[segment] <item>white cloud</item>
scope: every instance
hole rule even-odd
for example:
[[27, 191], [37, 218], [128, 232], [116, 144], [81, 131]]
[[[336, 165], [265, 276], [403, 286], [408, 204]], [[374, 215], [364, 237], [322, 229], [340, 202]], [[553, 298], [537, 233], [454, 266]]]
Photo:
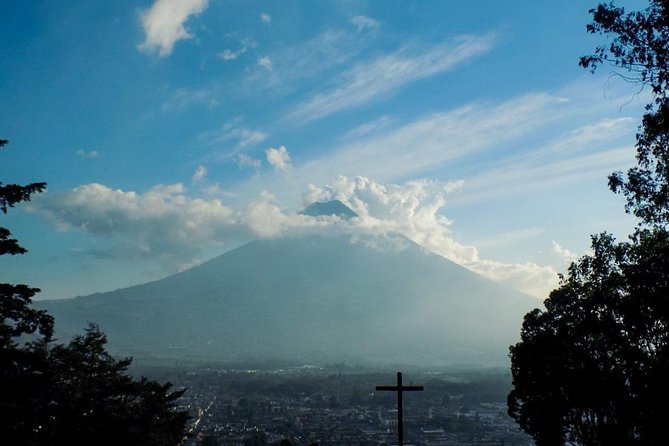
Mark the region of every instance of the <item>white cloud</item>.
[[515, 264], [504, 263], [487, 260], [478, 260], [478, 261], [463, 265], [477, 273], [492, 280], [509, 285], [539, 299], [544, 299], [548, 297], [549, 292], [557, 287], [558, 281], [557, 271], [549, 266], [542, 266], [532, 262]]
[[157, 0], [149, 9], [142, 11], [141, 18], [146, 37], [144, 42], [137, 47], [142, 51], [158, 51], [159, 56], [164, 57], [170, 55], [176, 42], [180, 40], [189, 39], [193, 37], [184, 25], [190, 17], [201, 13], [208, 7], [208, 0]]
[[[321, 184], [336, 173], [352, 177], [361, 175], [383, 183], [438, 174], [465, 179], [465, 187], [452, 201], [459, 203], [507, 197], [520, 193], [534, 193], [540, 189], [555, 188], [559, 183], [605, 176], [613, 170], [623, 169], [633, 161], [633, 147], [619, 144], [620, 138], [630, 126], [629, 118], [597, 119], [585, 125], [583, 113], [590, 107], [598, 107], [597, 103], [543, 93], [534, 93], [495, 103], [488, 102], [472, 103], [454, 109], [422, 116], [398, 126], [396, 119], [381, 119], [355, 128], [337, 144], [320, 151], [325, 154], [295, 165], [295, 177], [302, 187], [309, 183]], [[271, 184], [257, 185], [273, 191], [278, 196], [289, 186], [274, 180]], [[536, 139], [540, 132], [544, 142], [548, 133], [555, 140], [537, 148]], [[467, 159], [470, 171], [463, 172], [456, 170]], [[601, 112], [588, 110], [589, 119]], [[449, 171], [443, 170], [448, 166], [457, 166]], [[599, 128], [606, 136], [597, 133]]]
[[392, 124], [393, 120], [390, 116], [384, 115], [370, 122], [367, 122], [356, 127], [349, 131], [344, 135], [342, 139], [347, 140], [353, 140], [358, 139], [372, 135], [387, 128]]
[[249, 49], [257, 47], [257, 43], [253, 39], [247, 38], [241, 38], [243, 39], [238, 39], [239, 47], [238, 49], [234, 50], [228, 48], [218, 54], [218, 57], [226, 61], [235, 60], [248, 51]]
[[351, 178], [339, 176], [330, 185], [323, 187], [311, 186], [304, 196], [304, 203], [340, 199], [360, 216], [347, 221], [334, 217], [309, 217], [282, 208], [272, 194], [264, 191], [251, 200], [244, 210], [236, 211], [216, 199], [192, 198], [182, 184], [156, 186], [144, 193], [128, 192], [93, 183], [81, 186], [67, 192], [42, 194], [33, 202], [32, 207], [55, 223], [59, 229], [83, 231], [112, 242], [112, 247], [103, 254], [121, 259], [136, 258], [152, 258], [162, 262], [174, 271], [197, 260], [197, 256], [203, 249], [256, 237], [267, 238], [296, 234], [344, 232], [352, 236], [353, 241], [379, 249], [401, 250], [405, 244], [392, 235], [399, 234], [431, 251], [492, 279], [506, 283], [538, 297], [543, 297], [556, 283], [554, 269], [530, 263], [510, 264], [480, 258], [478, 249], [455, 241], [450, 229], [451, 221], [441, 213], [448, 195], [462, 186], [460, 182], [442, 182], [430, 180], [409, 181], [403, 184], [380, 184], [363, 177]]
[[237, 158], [237, 163], [240, 167], [247, 168], [251, 168], [255, 170], [259, 170], [261, 166], [261, 160], [252, 158], [248, 155], [244, 154], [240, 154]]
[[562, 266], [566, 267], [577, 261], [579, 259], [579, 255], [563, 247], [555, 241], [553, 239], [552, 244], [552, 252], [562, 261]]
[[554, 141], [547, 147], [534, 152], [536, 157], [547, 153], [553, 153], [564, 154], [568, 152], [588, 150], [592, 152], [593, 146], [598, 145], [605, 144], [624, 135], [633, 135], [636, 127], [636, 119], [629, 117], [621, 117], [613, 118], [607, 117], [591, 124], [587, 124], [577, 128], [570, 132], [565, 136]]
[[277, 149], [271, 147], [266, 150], [266, 156], [268, 163], [276, 169], [281, 171], [286, 172], [292, 168], [290, 156], [287, 150], [284, 146], [281, 146]]
[[219, 52], [219, 57], [226, 61], [232, 60], [236, 60], [239, 56], [247, 51], [247, 49], [246, 48], [242, 48], [236, 51], [233, 51], [229, 49], [226, 49], [220, 53]]
[[263, 11], [260, 15], [260, 20], [264, 23], [268, 25], [272, 24], [271, 23], [271, 16], [268, 14], [264, 12]]
[[203, 181], [205, 178], [207, 173], [207, 169], [202, 165], [199, 165], [197, 169], [194, 173], [192, 177], [192, 181], [195, 183], [199, 183]]
[[[222, 246], [230, 242], [237, 242], [257, 237], [275, 237], [291, 231], [301, 231], [311, 227], [322, 227], [330, 224], [301, 215], [285, 213], [275, 202], [271, 194], [262, 191], [243, 211], [236, 211], [226, 206], [218, 199], [192, 198], [182, 184], [158, 185], [143, 193], [113, 189], [101, 184], [91, 183], [63, 192], [42, 194], [31, 203], [30, 209], [52, 221], [60, 231], [81, 231], [111, 242], [111, 247], [103, 251], [88, 251], [92, 254], [124, 260], [135, 258], [155, 259], [172, 271], [198, 260], [198, 254], [214, 246]], [[215, 184], [207, 191], [212, 195], [228, 195]]]
[[245, 78], [246, 88], [261, 90], [273, 95], [289, 93], [297, 89], [303, 90], [305, 82], [314, 80], [321, 86], [324, 82], [320, 76], [326, 76], [332, 72], [341, 72], [345, 64], [352, 60], [368, 47], [370, 42], [368, 31], [352, 32], [347, 29], [337, 29], [327, 28], [321, 34], [306, 42], [290, 46], [283, 46], [267, 56], [272, 63], [271, 71], [260, 65]]
[[243, 121], [240, 117], [224, 124], [221, 128], [217, 130], [204, 132], [198, 136], [199, 140], [213, 146], [223, 146], [223, 148], [232, 148], [225, 151], [218, 159], [227, 159], [235, 156], [243, 149], [259, 144], [267, 139], [268, 134], [264, 132], [247, 128], [243, 126]]
[[267, 70], [271, 70], [272, 68], [272, 62], [268, 56], [264, 56], [260, 58], [259, 58], [257, 62], [258, 65], [263, 67], [267, 69]]
[[296, 168], [302, 178], [315, 183], [331, 177], [333, 172], [349, 176], [365, 175], [381, 182], [393, 181], [399, 178], [415, 177], [442, 167], [450, 162], [486, 151], [501, 150], [511, 141], [516, 141], [551, 122], [552, 116], [563, 111], [564, 103], [560, 98], [544, 94], [531, 94], [496, 104], [471, 104], [450, 111], [428, 115], [393, 129], [388, 129], [357, 140], [348, 142], [320, 158], [314, 159]]
[[180, 88], [166, 101], [162, 104], [161, 109], [162, 112], [181, 112], [195, 105], [203, 105], [211, 109], [216, 108], [219, 104], [212, 91], [203, 89], [196, 89]]
[[95, 150], [87, 151], [80, 149], [76, 151], [77, 155], [84, 158], [98, 158], [100, 157], [99, 153]]
[[[314, 187], [306, 194], [306, 203], [329, 197], [342, 199], [363, 194], [358, 190], [393, 190], [387, 184], [428, 175], [464, 180], [457, 192], [448, 196], [449, 206], [467, 204], [479, 200], [477, 208], [498, 207], [500, 202], [508, 203], [513, 213], [513, 197], [518, 194], [529, 194], [536, 199], [541, 191], [559, 194], [568, 186], [595, 179], [604, 179], [608, 173], [633, 162], [633, 124], [630, 118], [614, 114], [586, 93], [591, 87], [556, 94], [534, 93], [501, 102], [472, 103], [459, 108], [423, 116], [397, 127], [396, 121], [383, 119], [355, 129], [331, 147], [325, 147], [318, 151], [325, 154], [294, 165], [289, 182], [282, 176], [266, 176], [240, 184], [238, 190], [251, 191], [270, 190], [284, 203], [310, 183], [321, 185], [336, 172], [346, 176], [332, 183], [329, 188], [338, 192], [323, 195], [322, 188]], [[370, 211], [371, 218], [363, 223], [377, 229], [395, 228], [415, 241], [486, 276], [520, 288], [538, 297], [544, 297], [557, 283], [556, 273], [563, 269], [563, 262], [550, 253], [550, 234], [544, 227], [516, 230], [506, 227], [498, 228], [502, 239], [487, 245], [460, 243], [458, 237], [451, 234], [445, 216], [424, 210], [421, 219], [400, 226], [398, 216], [380, 218]], [[525, 246], [542, 241], [549, 249], [535, 251], [518, 258], [524, 246], [508, 256], [500, 253], [500, 243], [535, 238]], [[352, 179], [358, 176], [374, 178], [374, 185], [356, 187]], [[421, 199], [421, 207], [430, 201], [437, 209], [441, 204], [435, 199]], [[475, 240], [482, 235], [473, 230], [467, 234], [469, 240]], [[364, 215], [351, 198], [350, 204], [359, 214]], [[577, 243], [572, 236], [565, 236], [571, 244]], [[419, 220], [426, 229], [419, 230]], [[465, 164], [469, 170], [459, 170]]]
[[471, 262], [477, 258], [476, 249], [455, 243], [449, 234], [450, 221], [438, 212], [445, 204], [445, 196], [462, 186], [459, 182], [444, 183], [431, 180], [410, 181], [402, 185], [392, 184], [380, 184], [362, 176], [352, 179], [339, 175], [330, 185], [320, 188], [312, 185], [304, 200], [305, 204], [314, 201], [325, 201], [337, 199], [346, 204], [360, 216], [359, 230], [377, 234], [400, 233], [417, 243], [458, 263]]
[[358, 30], [369, 29], [374, 29], [379, 27], [380, 23], [376, 20], [366, 16], [362, 15], [358, 15], [351, 18], [350, 22], [358, 28]]
[[[491, 248], [506, 247], [528, 239], [536, 238], [546, 232], [546, 228], [535, 228], [515, 229], [496, 234], [482, 239], [477, 239], [474, 244], [480, 249], [487, 248], [487, 249]], [[467, 185], [464, 181], [463, 184]]]
[[343, 73], [334, 86], [323, 93], [319, 92], [297, 106], [289, 115], [290, 119], [300, 122], [306, 122], [322, 118], [342, 110], [360, 106], [387, 95], [408, 83], [438, 74], [451, 69], [458, 64], [487, 52], [492, 48], [495, 38], [491, 35], [484, 36], [462, 36], [452, 41], [410, 55], [411, 49], [405, 47], [393, 53], [376, 59], [370, 62], [361, 63]]
[[252, 201], [247, 210], [247, 221], [252, 232], [262, 238], [274, 237], [281, 234], [289, 219], [275, 203], [275, 197], [267, 192], [263, 192], [258, 199]]
[[[603, 178], [613, 170], [623, 169], [633, 161], [633, 132], [626, 134], [624, 128], [630, 129], [631, 122], [628, 117], [620, 117], [619, 111], [611, 112], [610, 104], [624, 103], [626, 97], [609, 93], [606, 99], [609, 107], [603, 107], [601, 92], [595, 92], [591, 82], [582, 80], [554, 93], [539, 92], [513, 97], [504, 101], [479, 101], [466, 104], [457, 108], [426, 114], [407, 121], [395, 115], [360, 125], [338, 140], [326, 141], [312, 157], [304, 157], [294, 165], [291, 183], [280, 177], [264, 176], [261, 181], [239, 183], [236, 188], [256, 194], [263, 189], [270, 190], [283, 201], [296, 194], [310, 183], [322, 184], [338, 174], [350, 177], [365, 176], [382, 183], [439, 175], [443, 178], [465, 179], [465, 188], [450, 201], [457, 204], [504, 199], [520, 193], [535, 193], [542, 189], [556, 191], [560, 181], [564, 184]], [[607, 136], [598, 135], [597, 129], [603, 131]], [[625, 134], [630, 142], [625, 146]]]
[[[200, 200], [190, 197], [182, 186], [162, 186], [145, 193], [115, 191], [100, 185], [88, 185], [63, 194], [43, 194], [48, 200], [35, 202], [35, 207], [45, 213], [64, 229], [79, 229], [126, 244], [128, 250], [139, 250], [145, 255], [167, 251], [185, 265], [196, 248], [252, 236], [270, 237], [321, 230], [345, 230], [361, 242], [372, 243], [366, 236], [400, 233], [424, 247], [488, 277], [519, 288], [538, 297], [544, 297], [556, 284], [556, 270], [574, 254], [556, 244], [552, 249], [532, 254], [535, 261], [502, 262], [482, 254], [482, 246], [462, 242], [443, 210], [458, 201], [477, 199], [493, 204], [514, 194], [531, 192], [545, 187], [569, 184], [580, 178], [603, 177], [617, 165], [633, 162], [633, 146], [618, 142], [632, 124], [629, 118], [602, 118], [602, 110], [587, 97], [542, 94], [538, 93], [515, 98], [501, 103], [478, 103], [424, 116], [400, 126], [391, 118], [370, 123], [351, 132], [338, 146], [321, 148], [324, 155], [294, 166], [290, 175], [265, 175], [230, 187], [237, 193], [235, 211], [214, 200]], [[309, 183], [321, 185], [334, 172], [344, 173], [326, 187], [313, 186], [305, 193], [305, 203], [334, 198], [342, 200], [359, 214], [360, 218], [345, 222], [301, 216], [280, 204], [289, 202]], [[206, 136], [209, 140], [241, 147], [265, 139], [268, 135], [245, 128], [239, 119]], [[283, 146], [265, 154], [272, 166], [292, 166], [288, 151]], [[441, 170], [446, 166], [459, 167], [453, 161], [467, 159], [476, 175], [454, 176]], [[533, 229], [514, 231], [500, 228], [504, 242], [531, 237], [541, 231]], [[402, 178], [418, 178], [438, 170], [442, 178], [464, 178], [464, 182], [447, 182], [420, 180], [403, 182]], [[182, 238], [173, 235], [192, 218], [206, 222], [188, 230]], [[158, 217], [148, 212], [154, 201], [167, 209], [166, 216]], [[237, 162], [253, 168], [260, 161], [238, 155]], [[537, 137], [544, 141], [548, 132], [553, 140], [537, 148]], [[204, 219], [205, 209], [218, 218]], [[223, 197], [224, 192], [217, 187], [212, 193]], [[157, 236], [146, 233], [156, 225]], [[228, 210], [226, 220], [220, 206]]]
[[79, 230], [112, 241], [113, 245], [105, 254], [122, 258], [142, 257], [155, 258], [173, 266], [193, 260], [203, 247], [238, 239], [248, 233], [244, 228], [241, 215], [226, 206], [218, 199], [207, 200], [189, 197], [183, 184], [158, 185], [143, 193], [113, 189], [101, 184], [91, 183], [64, 192], [43, 194], [33, 204], [33, 209], [49, 218], [62, 231]]
[[548, 291], [557, 285], [557, 273], [551, 266], [541, 266], [531, 262], [518, 264], [498, 262], [487, 259], [481, 259], [476, 247], [462, 244], [456, 241], [450, 231], [451, 221], [440, 213], [446, 203], [446, 196], [462, 187], [462, 182], [441, 182], [430, 180], [410, 181], [400, 185], [394, 184], [378, 184], [362, 176], [354, 179], [339, 176], [327, 187], [317, 187], [312, 185], [304, 197], [305, 204], [315, 201], [340, 200], [360, 215], [349, 229], [355, 235], [378, 235], [401, 234], [423, 247], [488, 278], [507, 284], [539, 298], [546, 298]]
[[208, 196], [213, 197], [218, 197], [235, 198], [238, 194], [223, 189], [217, 182], [212, 184], [208, 184], [203, 190]]
[[345, 222], [336, 217], [315, 218], [292, 212], [288, 212], [280, 207], [274, 195], [266, 191], [262, 191], [258, 196], [253, 199], [244, 212], [244, 221], [248, 228], [257, 238], [273, 238], [287, 235], [306, 234], [323, 231], [327, 233], [344, 230]]
[[607, 175], [614, 170], [618, 170], [632, 163], [634, 151], [632, 147], [622, 147], [599, 152], [562, 159], [550, 160], [528, 157], [524, 161], [516, 163], [504, 163], [465, 180], [465, 186], [460, 196], [453, 198], [457, 203], [482, 201], [494, 199], [501, 196], [507, 198], [514, 195], [535, 193], [541, 190], [549, 190], [565, 184], [570, 184], [580, 179], [598, 177], [604, 182]]

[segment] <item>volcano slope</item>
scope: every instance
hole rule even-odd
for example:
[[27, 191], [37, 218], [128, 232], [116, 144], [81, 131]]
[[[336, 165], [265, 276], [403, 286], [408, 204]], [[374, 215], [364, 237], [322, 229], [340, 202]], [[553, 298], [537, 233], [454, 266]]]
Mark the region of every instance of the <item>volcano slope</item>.
[[523, 314], [541, 304], [538, 300], [482, 277], [399, 236], [358, 238], [342, 235], [331, 236], [312, 235], [250, 242], [189, 270], [146, 284], [70, 299], [38, 302], [55, 316], [58, 336], [63, 340], [80, 331], [90, 322], [96, 322], [108, 336], [110, 351], [142, 358], [167, 359], [174, 358], [225, 361], [264, 361], [277, 359], [304, 363], [343, 362], [383, 364], [462, 365], [507, 365], [508, 345], [518, 340]]

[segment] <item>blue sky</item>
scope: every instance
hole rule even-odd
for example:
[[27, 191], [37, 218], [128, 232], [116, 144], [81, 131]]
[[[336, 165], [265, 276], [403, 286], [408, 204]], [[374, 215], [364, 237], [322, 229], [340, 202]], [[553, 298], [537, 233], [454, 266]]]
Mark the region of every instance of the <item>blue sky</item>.
[[[98, 2], [76, 1], [10, 2], [1, 32], [0, 137], [12, 141], [0, 154], [0, 177], [4, 183], [49, 182], [48, 191], [1, 218], [30, 252], [26, 256], [0, 259], [0, 281], [23, 282], [40, 287], [44, 298], [67, 297], [155, 280], [203, 261], [251, 239], [317, 232], [347, 231], [353, 235], [401, 233], [423, 246], [480, 273], [542, 298], [557, 282], [556, 273], [589, 248], [589, 234], [608, 230], [624, 238], [635, 222], [624, 214], [622, 199], [607, 191], [606, 174], [634, 164], [634, 133], [647, 97], [606, 68], [593, 75], [578, 67], [578, 59], [604, 40], [585, 34], [590, 1], [491, 2], [403, 1], [288, 1], [160, 0]], [[362, 216], [354, 224], [308, 218], [296, 213], [310, 201], [340, 198]], [[618, 3], [635, 9], [641, 2]]]

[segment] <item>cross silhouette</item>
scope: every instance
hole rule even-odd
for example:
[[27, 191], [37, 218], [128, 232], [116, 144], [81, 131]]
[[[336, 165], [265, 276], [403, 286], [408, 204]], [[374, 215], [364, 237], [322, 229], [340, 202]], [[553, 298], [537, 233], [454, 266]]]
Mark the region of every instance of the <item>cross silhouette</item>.
[[423, 391], [425, 387], [421, 386], [402, 386], [402, 373], [397, 371], [397, 386], [376, 386], [376, 391], [397, 391], [398, 421], [398, 446], [403, 446], [403, 406], [402, 391]]

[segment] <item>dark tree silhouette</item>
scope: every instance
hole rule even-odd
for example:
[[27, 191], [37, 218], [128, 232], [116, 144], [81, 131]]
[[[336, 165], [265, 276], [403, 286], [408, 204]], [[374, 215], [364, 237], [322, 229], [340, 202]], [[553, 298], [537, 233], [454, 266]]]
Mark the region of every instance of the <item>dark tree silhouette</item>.
[[[54, 320], [47, 312], [31, 308], [32, 298], [39, 290], [22, 284], [0, 283], [0, 438], [3, 444], [22, 444], [34, 446], [61, 445], [178, 445], [184, 438], [188, 414], [175, 410], [175, 401], [184, 391], [171, 392], [171, 384], [162, 384], [142, 378], [136, 381], [125, 372], [131, 363], [129, 358], [115, 360], [105, 349], [106, 337], [94, 326], [90, 326], [84, 335], [76, 337], [66, 345], [55, 344], [53, 340]], [[16, 204], [29, 200], [32, 194], [45, 190], [46, 183], [34, 183], [22, 185], [0, 183], [0, 210], [5, 213]], [[0, 227], [0, 255], [22, 254], [26, 251], [6, 228]], [[0, 146], [7, 145], [7, 140], [0, 140]]]
[[[14, 285], [3, 283], [0, 286], [0, 348], [17, 347], [14, 339], [24, 335], [32, 334], [38, 332], [42, 335], [44, 340], [50, 340], [53, 333], [53, 320], [46, 312], [33, 309], [29, 307], [32, 297], [40, 290], [23, 285]], [[46, 183], [32, 183], [27, 185], [7, 184], [0, 183], [0, 210], [3, 214], [7, 214], [8, 209], [21, 202], [30, 200], [30, 196], [45, 189]], [[8, 254], [13, 255], [26, 253], [26, 249], [19, 245], [16, 239], [11, 238], [11, 232], [6, 228], [0, 226], [0, 256]], [[0, 147], [5, 146], [9, 141], [0, 139]], [[3, 361], [2, 366], [9, 365]]]
[[101, 445], [145, 445], [156, 446], [180, 444], [185, 436], [184, 426], [189, 417], [186, 413], [175, 411], [175, 401], [184, 391], [171, 392], [169, 383], [164, 385], [145, 379], [135, 380], [125, 373], [131, 362], [130, 358], [115, 360], [105, 349], [106, 337], [92, 324], [83, 335], [74, 337], [67, 345], [57, 345], [49, 350], [47, 360], [49, 367], [47, 385], [39, 400], [40, 406], [46, 408], [41, 413], [35, 436], [36, 444]]
[[626, 243], [618, 243], [608, 234], [593, 236], [593, 255], [583, 257], [570, 267], [569, 274], [545, 302], [546, 311], [536, 310], [526, 315], [521, 334], [521, 342], [511, 348], [514, 389], [509, 396], [509, 412], [527, 432], [533, 435], [538, 445], [562, 445], [566, 441], [586, 445], [614, 444], [639, 445], [666, 444], [664, 424], [669, 414], [669, 333], [669, 234], [665, 231], [643, 231]]
[[606, 232], [592, 237], [593, 254], [584, 256], [570, 267], [567, 275], [544, 303], [545, 311], [537, 309], [525, 316], [520, 342], [510, 348], [514, 388], [508, 398], [508, 413], [533, 437], [539, 446], [571, 444], [592, 445], [666, 445], [666, 421], [669, 417], [669, 258], [669, 102], [667, 95], [669, 79], [669, 1], [651, 1], [648, 9], [629, 13], [611, 4], [601, 4], [591, 11], [594, 20], [587, 28], [588, 32], [609, 36], [612, 42], [596, 49], [595, 54], [581, 58], [580, 65], [593, 69], [606, 63], [624, 70], [626, 79], [651, 88], [654, 100], [647, 106], [637, 137], [637, 165], [626, 173], [616, 172], [609, 177], [610, 189], [627, 197], [626, 211], [639, 217], [639, 223], [627, 242], [617, 242]]
[[638, 166], [629, 170], [625, 176], [618, 171], [609, 177], [609, 185], [614, 192], [623, 193], [627, 200], [627, 211], [632, 212], [646, 223], [665, 227], [669, 221], [669, 23], [669, 1], [651, 0], [648, 8], [642, 11], [625, 12], [624, 8], [618, 8], [611, 4], [600, 4], [597, 8], [590, 10], [594, 21], [586, 27], [589, 33], [609, 36], [610, 44], [597, 47], [594, 55], [581, 57], [580, 66], [594, 70], [603, 63], [625, 70], [624, 74], [619, 74], [629, 81], [639, 83], [640, 87], [650, 87], [654, 99], [647, 106], [637, 137], [637, 158]]
[[[53, 318], [44, 311], [37, 310], [31, 307], [31, 299], [40, 290], [23, 284], [0, 283], [0, 421], [0, 438], [6, 439], [9, 444], [19, 444], [31, 435], [33, 424], [29, 416], [44, 385], [46, 365], [45, 358], [46, 345], [51, 341], [53, 333]], [[17, 203], [29, 200], [31, 195], [41, 191], [46, 187], [46, 183], [34, 183], [23, 186], [14, 184], [4, 184], [0, 182], [0, 210], [4, 214]], [[0, 226], [0, 255], [11, 255], [22, 254], [27, 251], [12, 236], [8, 229]], [[8, 140], [0, 140], [0, 147], [7, 145]], [[32, 336], [28, 342], [26, 336]]]

